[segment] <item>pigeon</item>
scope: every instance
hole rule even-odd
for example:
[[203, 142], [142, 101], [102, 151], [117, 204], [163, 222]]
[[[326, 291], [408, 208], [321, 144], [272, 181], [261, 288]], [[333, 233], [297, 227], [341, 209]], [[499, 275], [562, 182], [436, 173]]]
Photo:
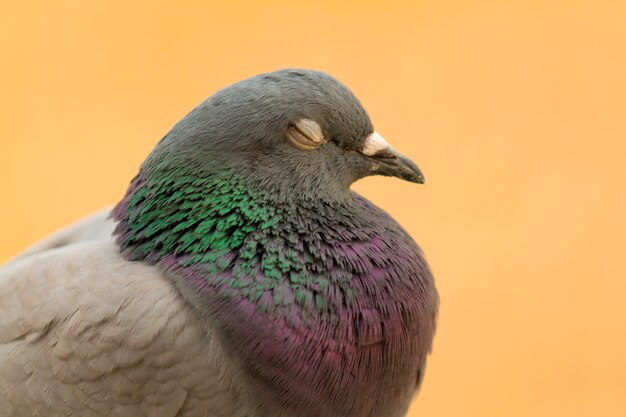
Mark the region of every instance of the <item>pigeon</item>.
[[324, 72], [301, 69], [289, 69], [258, 75], [219, 90], [184, 117], [153, 149], [117, 206], [101, 211], [37, 244], [0, 268], [0, 416], [301, 417], [403, 417], [422, 382], [435, 330], [438, 302], [433, 276], [420, 248], [403, 228], [385, 212], [349, 188], [353, 182], [370, 175], [394, 176], [417, 184], [425, 181], [420, 169], [378, 135], [361, 103], [344, 84]]

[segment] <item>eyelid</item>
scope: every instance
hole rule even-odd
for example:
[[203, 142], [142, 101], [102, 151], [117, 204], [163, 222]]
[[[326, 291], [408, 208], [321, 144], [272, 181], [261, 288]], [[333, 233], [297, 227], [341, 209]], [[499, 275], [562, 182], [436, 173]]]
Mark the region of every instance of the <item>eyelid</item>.
[[304, 118], [302, 118], [297, 120], [288, 128], [287, 135], [288, 140], [297, 148], [306, 151], [311, 151], [327, 141], [319, 124], [313, 120]]

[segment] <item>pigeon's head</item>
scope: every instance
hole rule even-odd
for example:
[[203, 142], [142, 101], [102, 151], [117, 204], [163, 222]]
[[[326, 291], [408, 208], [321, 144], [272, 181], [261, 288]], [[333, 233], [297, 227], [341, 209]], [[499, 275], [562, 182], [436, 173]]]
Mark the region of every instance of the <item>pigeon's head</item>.
[[276, 193], [311, 198], [347, 195], [349, 187], [354, 181], [369, 175], [395, 176], [412, 182], [423, 183], [425, 179], [418, 167], [410, 160], [395, 150], [375, 131], [367, 114], [359, 101], [347, 87], [334, 78], [321, 71], [299, 70], [282, 70], [253, 77], [220, 90], [196, 108], [176, 125], [159, 144], [143, 167], [148, 170], [163, 166], [184, 168], [187, 174], [200, 176], [225, 175], [240, 176], [262, 188]]

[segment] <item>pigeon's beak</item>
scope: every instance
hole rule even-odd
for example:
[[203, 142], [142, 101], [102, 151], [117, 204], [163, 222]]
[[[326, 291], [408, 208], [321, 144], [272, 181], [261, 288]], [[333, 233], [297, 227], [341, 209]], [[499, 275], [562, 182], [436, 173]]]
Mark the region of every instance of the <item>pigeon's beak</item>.
[[363, 143], [362, 148], [359, 152], [367, 157], [370, 164], [369, 169], [372, 174], [390, 176], [394, 176], [411, 182], [424, 184], [425, 179], [421, 171], [417, 165], [409, 159], [395, 150], [385, 141], [383, 137], [375, 132], [366, 137]]

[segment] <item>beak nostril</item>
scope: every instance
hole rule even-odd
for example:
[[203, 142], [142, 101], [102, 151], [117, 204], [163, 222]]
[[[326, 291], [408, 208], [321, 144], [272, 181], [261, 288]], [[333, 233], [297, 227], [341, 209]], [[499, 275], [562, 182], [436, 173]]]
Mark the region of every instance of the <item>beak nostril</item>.
[[373, 156], [378, 154], [386, 150], [391, 148], [390, 146], [382, 136], [376, 132], [371, 133], [368, 137], [364, 140], [361, 152], [362, 153], [367, 156]]

